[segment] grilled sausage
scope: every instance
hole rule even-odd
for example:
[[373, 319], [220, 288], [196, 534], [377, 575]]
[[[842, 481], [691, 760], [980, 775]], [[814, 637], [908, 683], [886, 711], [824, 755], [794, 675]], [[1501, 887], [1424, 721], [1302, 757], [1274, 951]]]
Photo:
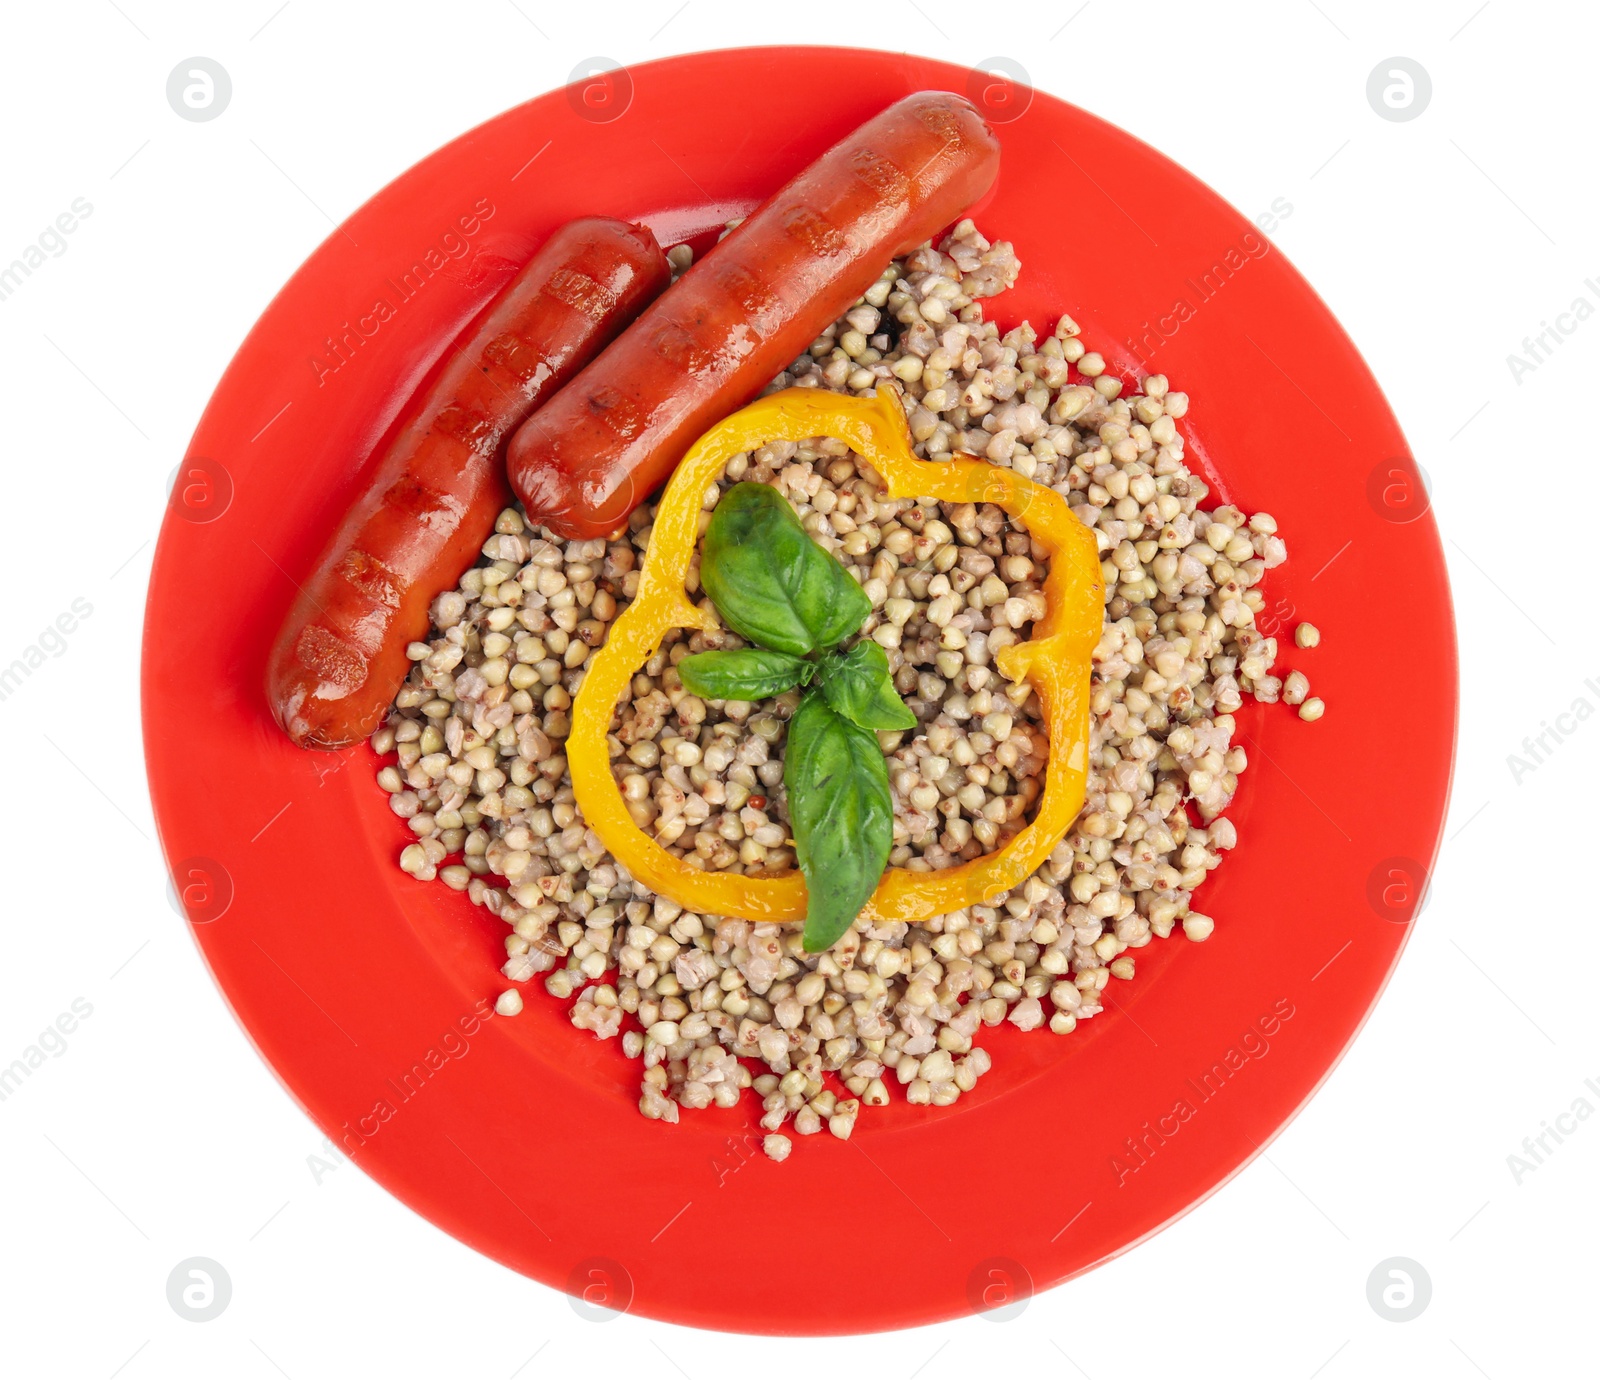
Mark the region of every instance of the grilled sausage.
[[711, 423], [749, 401], [875, 281], [889, 260], [911, 250], [958, 217], [991, 187], [998, 171], [999, 143], [970, 101], [948, 92], [924, 91], [903, 99], [854, 131], [772, 196], [662, 295], [549, 405], [520, 426], [507, 449], [508, 478], [531, 519], [570, 539], [606, 536], [619, 529], [633, 507], [664, 481], [688, 447]]
[[413, 406], [405, 426], [372, 468], [372, 476], [315, 568], [304, 581], [269, 657], [267, 691], [273, 713], [290, 738], [302, 747], [335, 748], [353, 743], [376, 729], [408, 673], [407, 645], [426, 635], [430, 600], [472, 564], [509, 499], [499, 452], [507, 435], [598, 353], [670, 279], [668, 262], [648, 229], [610, 219], [585, 217], [558, 230], [492, 303], [475, 332]]

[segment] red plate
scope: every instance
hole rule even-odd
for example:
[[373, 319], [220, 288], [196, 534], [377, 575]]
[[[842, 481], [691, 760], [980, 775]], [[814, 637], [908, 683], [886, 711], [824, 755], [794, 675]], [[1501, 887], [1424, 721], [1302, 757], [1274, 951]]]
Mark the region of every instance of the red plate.
[[[215, 390], [175, 486], [152, 573], [143, 663], [146, 754], [162, 841], [206, 961], [256, 1047], [312, 1117], [388, 1190], [469, 1245], [547, 1284], [674, 1323], [772, 1333], [853, 1332], [930, 1323], [1057, 1283], [1126, 1249], [1195, 1205], [1249, 1161], [1312, 1095], [1364, 1021], [1396, 962], [1438, 843], [1451, 773], [1458, 696], [1452, 618], [1440, 543], [1404, 439], [1372, 376], [1323, 303], [1252, 226], [1192, 176], [1122, 132], [1058, 100], [938, 62], [871, 51], [773, 48], [674, 57], [546, 95], [469, 132], [382, 190], [319, 248], [265, 311]], [[1238, 721], [1253, 762], [1233, 811], [1242, 841], [1200, 899], [1219, 924], [1210, 943], [1155, 942], [1106, 1012], [1069, 1037], [985, 1031], [995, 1069], [951, 1110], [893, 1106], [865, 1113], [851, 1142], [800, 1138], [783, 1166], [762, 1157], [753, 1106], [687, 1113], [675, 1128], [637, 1114], [637, 1071], [616, 1045], [576, 1031], [540, 990], [517, 1019], [477, 1018], [499, 988], [502, 925], [442, 886], [411, 883], [394, 864], [409, 831], [389, 811], [365, 745], [339, 755], [300, 752], [272, 724], [262, 694], [265, 652], [294, 592], [401, 406], [460, 330], [557, 224], [583, 213], [642, 218], [669, 244], [744, 212], [845, 132], [905, 93], [931, 86], [970, 92], [991, 113], [1004, 141], [1003, 171], [979, 225], [1017, 244], [1024, 278], [993, 312], [1004, 325], [1072, 312], [1089, 342], [1126, 375], [1153, 364], [1193, 396], [1190, 452], [1228, 500], [1276, 515], [1292, 559], [1267, 577], [1264, 621], [1329, 705], [1325, 719], [1307, 726], [1287, 706], [1247, 706]], [[972, 1188], [984, 1175], [1031, 1186], [1025, 1213], [971, 1212]], [[1322, 628], [1322, 647], [1298, 653], [1288, 635], [1302, 618]]]

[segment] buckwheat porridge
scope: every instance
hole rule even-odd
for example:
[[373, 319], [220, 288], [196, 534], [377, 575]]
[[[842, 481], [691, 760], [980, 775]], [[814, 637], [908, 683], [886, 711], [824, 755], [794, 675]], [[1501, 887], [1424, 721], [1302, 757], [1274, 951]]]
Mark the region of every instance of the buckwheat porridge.
[[[655, 508], [646, 502], [615, 540], [559, 541], [505, 509], [479, 563], [433, 603], [430, 640], [411, 645], [412, 672], [371, 744], [389, 760], [377, 779], [417, 838], [399, 856], [406, 873], [462, 891], [507, 924], [500, 1014], [516, 1015], [532, 982], [568, 1005], [571, 1023], [641, 1062], [641, 1113], [675, 1123], [684, 1110], [733, 1106], [753, 1087], [768, 1156], [787, 1158], [791, 1132], [849, 1137], [862, 1106], [953, 1103], [991, 1068], [979, 1032], [1002, 1022], [1063, 1037], [1101, 1011], [1109, 983], [1134, 980], [1139, 949], [1178, 930], [1197, 943], [1215, 928], [1190, 898], [1237, 838], [1224, 813], [1248, 764], [1232, 718], [1245, 697], [1290, 701], [1308, 721], [1323, 712], [1298, 671], [1286, 686], [1273, 672], [1279, 644], [1256, 628], [1262, 576], [1286, 557], [1272, 516], [1204, 506], [1209, 490], [1183, 463], [1188, 396], [1154, 374], [1130, 394], [1066, 316], [1042, 339], [1026, 323], [1004, 334], [983, 318], [982, 300], [1011, 287], [1020, 268], [1011, 248], [962, 221], [947, 239], [898, 261], [774, 383], [865, 395], [887, 381], [901, 389], [918, 457], [973, 454], [1062, 492], [1099, 542], [1106, 593], [1103, 637], [1094, 653], [1088, 794], [1080, 817], [1041, 869], [995, 901], [914, 925], [858, 923], [829, 951], [805, 954], [799, 929], [691, 913], [634, 883], [578, 815], [563, 748], [585, 662], [635, 592]], [[997, 651], [1026, 637], [1045, 609], [1043, 548], [997, 506], [896, 500], [842, 442], [826, 439], [737, 455], [706, 505], [737, 480], [773, 484], [869, 594], [873, 611], [862, 632], [882, 646], [917, 729], [881, 735], [894, 798], [893, 866], [933, 871], [994, 851], [1022, 827], [1041, 790], [1047, 743], [1036, 696], [993, 671]], [[744, 645], [733, 633], [673, 632], [635, 678], [612, 726], [612, 768], [634, 821], [672, 851], [709, 870], [767, 876], [794, 868], [781, 757], [796, 691], [760, 703], [708, 701], [686, 692], [674, 667], [688, 653]]]

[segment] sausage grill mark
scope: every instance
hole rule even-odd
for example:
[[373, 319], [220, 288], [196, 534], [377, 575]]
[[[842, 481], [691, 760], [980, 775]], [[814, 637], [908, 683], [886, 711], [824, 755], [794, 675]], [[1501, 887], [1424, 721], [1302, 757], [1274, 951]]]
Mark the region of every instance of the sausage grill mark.
[[590, 412], [619, 439], [625, 440], [637, 433], [642, 422], [637, 408], [631, 399], [617, 389], [609, 385], [603, 385], [592, 392], [587, 400]]
[[303, 629], [296, 643], [295, 652], [300, 662], [326, 684], [347, 695], [360, 688], [366, 680], [366, 660], [321, 625], [310, 624]]
[[525, 384], [534, 379], [546, 362], [541, 352], [513, 333], [506, 333], [491, 341], [485, 348], [482, 356], [484, 360], [505, 370]]
[[811, 253], [827, 258], [842, 254], [848, 247], [848, 240], [844, 233], [825, 218], [821, 212], [804, 203], [797, 203], [782, 213], [781, 222], [785, 232]]
[[550, 296], [598, 322], [602, 320], [615, 308], [617, 295], [588, 275], [574, 269], [561, 269], [552, 274], [545, 291]]
[[948, 146], [961, 144], [963, 135], [960, 118], [956, 111], [946, 105], [934, 104], [924, 104], [917, 110], [916, 117], [923, 126], [936, 135]]
[[454, 438], [471, 448], [476, 448], [495, 437], [496, 425], [479, 412], [453, 404], [442, 409], [435, 418], [432, 429], [436, 433]]
[[374, 603], [390, 609], [399, 608], [401, 601], [400, 581], [396, 573], [368, 552], [352, 548], [339, 564], [339, 573], [346, 582]]
[[755, 270], [738, 261], [730, 260], [716, 268], [717, 280], [732, 301], [738, 305], [748, 330], [759, 339], [764, 340], [782, 324], [784, 307], [782, 300]]
[[890, 158], [871, 149], [861, 149], [851, 156], [851, 168], [856, 177], [864, 184], [885, 199], [902, 200], [907, 196], [911, 183], [910, 177]]
[[711, 357], [698, 343], [692, 331], [678, 322], [669, 320], [661, 324], [652, 335], [652, 347], [660, 358], [686, 372], [695, 372], [705, 367]]

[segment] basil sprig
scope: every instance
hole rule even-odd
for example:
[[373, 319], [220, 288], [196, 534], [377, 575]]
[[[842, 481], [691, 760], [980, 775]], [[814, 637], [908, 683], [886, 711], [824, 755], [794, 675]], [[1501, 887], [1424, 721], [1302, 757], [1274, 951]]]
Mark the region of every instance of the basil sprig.
[[894, 689], [885, 652], [875, 641], [859, 641], [848, 653], [829, 657], [820, 664], [818, 675], [823, 696], [834, 711], [865, 729], [891, 731], [915, 728], [918, 722], [915, 714], [901, 699]]
[[788, 502], [770, 486], [739, 482], [719, 501], [702, 546], [701, 582], [725, 623], [741, 636], [767, 649], [802, 656], [829, 649], [858, 629], [871, 611], [870, 599], [839, 563], [808, 536]]
[[700, 579], [724, 623], [756, 647], [691, 654], [676, 667], [686, 689], [705, 698], [756, 700], [801, 687], [802, 699], [790, 721], [783, 773], [797, 860], [806, 879], [809, 901], [802, 943], [809, 953], [830, 948], [850, 927], [881, 879], [892, 844], [892, 804], [886, 762], [875, 732], [915, 728], [917, 718], [896, 693], [884, 650], [872, 640], [837, 650], [871, 613], [871, 600], [840, 563], [811, 539], [782, 495], [767, 485], [740, 482], [722, 495], [703, 540]]
[[817, 669], [816, 663], [783, 652], [756, 648], [692, 654], [679, 663], [678, 670], [683, 684], [692, 694], [711, 699], [754, 701], [774, 696], [811, 680]]
[[807, 880], [808, 906], [803, 939], [805, 950], [813, 952], [831, 947], [850, 927], [881, 878], [891, 849], [893, 809], [885, 758], [874, 733], [842, 716], [821, 696], [808, 693], [790, 720], [784, 766], [784, 777], [797, 860]]

